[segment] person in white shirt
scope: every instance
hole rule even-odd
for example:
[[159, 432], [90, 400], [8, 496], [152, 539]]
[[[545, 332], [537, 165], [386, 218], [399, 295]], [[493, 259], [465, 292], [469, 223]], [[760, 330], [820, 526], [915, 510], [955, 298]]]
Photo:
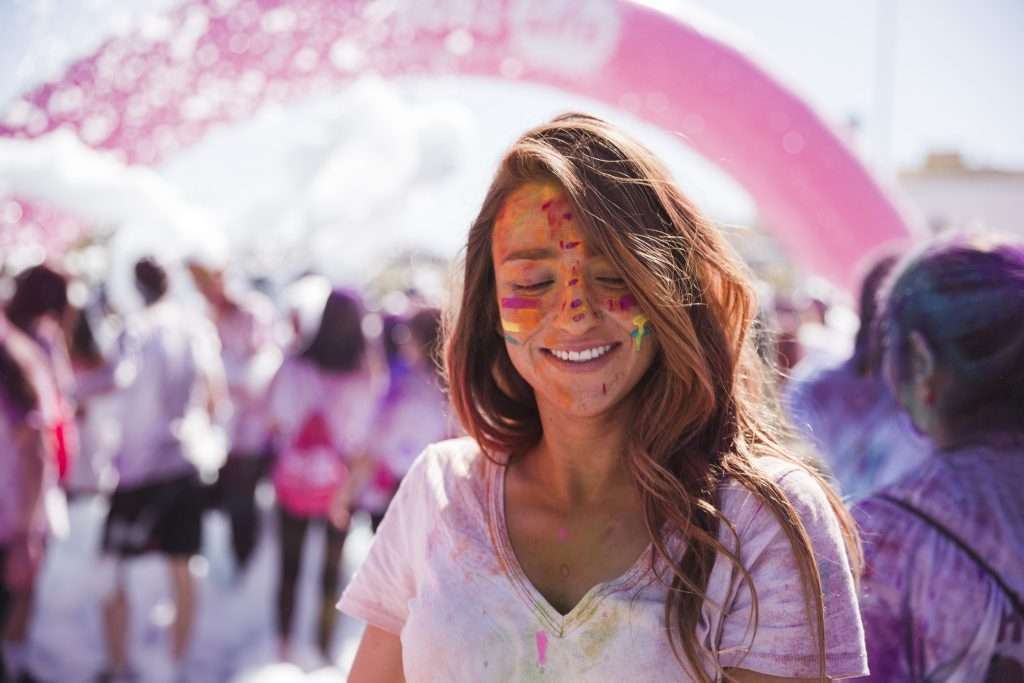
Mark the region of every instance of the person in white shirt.
[[349, 680], [355, 682], [409, 680], [717, 681], [833, 680], [866, 674], [864, 642], [853, 582], [859, 561], [853, 520], [825, 481], [784, 449], [749, 330], [757, 308], [749, 278], [721, 234], [696, 211], [652, 153], [607, 122], [585, 114], [566, 114], [525, 133], [507, 152], [468, 236], [460, 304], [447, 329], [445, 358], [452, 402], [469, 437], [428, 447], [408, 472], [379, 529], [367, 559], [342, 595], [339, 609], [368, 622]]
[[190, 416], [206, 411], [210, 392], [206, 370], [210, 363], [207, 341], [187, 325], [188, 319], [167, 295], [168, 283], [165, 269], [152, 259], [144, 258], [135, 265], [136, 284], [146, 307], [130, 321], [125, 362], [134, 364], [135, 378], [118, 396], [124, 409], [120, 441], [113, 460], [118, 476], [103, 534], [103, 551], [117, 563], [115, 583], [103, 609], [109, 669], [100, 675], [101, 680], [121, 680], [130, 676], [126, 637], [129, 609], [123, 574], [123, 561], [153, 552], [165, 557], [170, 568], [176, 617], [172, 628], [171, 656], [180, 672], [188, 650], [195, 611], [195, 590], [187, 561], [200, 550], [204, 493], [190, 453], [186, 426]]
[[259, 537], [259, 519], [255, 497], [257, 485], [270, 469], [270, 453], [264, 418], [263, 403], [271, 379], [281, 361], [280, 351], [273, 340], [274, 310], [271, 302], [256, 291], [233, 292], [228, 288], [223, 270], [193, 259], [187, 265], [196, 287], [208, 303], [211, 319], [218, 335], [231, 408], [228, 458], [219, 471], [216, 501], [228, 513], [232, 534], [232, 547], [237, 569], [245, 570]]
[[316, 335], [302, 348], [287, 357], [272, 381], [266, 401], [267, 420], [275, 449], [272, 476], [278, 504], [278, 519], [281, 548], [281, 567], [276, 600], [280, 657], [290, 659], [296, 594], [305, 539], [311, 525], [323, 526], [327, 537], [321, 570], [317, 632], [317, 644], [323, 657], [330, 658], [336, 618], [335, 604], [340, 580], [340, 567], [354, 493], [352, 471], [354, 462], [363, 460], [374, 413], [382, 387], [362, 329], [362, 306], [356, 293], [336, 288], [327, 298]]

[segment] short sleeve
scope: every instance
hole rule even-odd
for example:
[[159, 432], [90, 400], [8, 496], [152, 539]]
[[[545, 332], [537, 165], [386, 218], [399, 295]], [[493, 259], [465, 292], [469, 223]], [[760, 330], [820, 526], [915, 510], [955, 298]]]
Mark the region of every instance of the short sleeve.
[[[757, 614], [756, 630], [752, 630], [753, 600], [747, 582], [739, 581], [732, 601], [726, 607], [719, 650], [722, 667], [737, 667], [780, 677], [816, 677], [820, 674], [815, 620], [806, 614], [805, 599], [799, 569], [788, 537], [774, 514], [760, 503], [747, 518], [735, 520], [740, 539], [740, 560], [750, 574], [756, 590]], [[852, 572], [839, 522], [823, 489], [809, 472], [798, 467], [776, 479], [800, 518], [810, 539], [821, 578], [825, 613], [826, 673], [833, 680], [867, 674], [865, 645]]]
[[409, 613], [409, 602], [415, 597], [417, 569], [426, 556], [425, 547], [430, 524], [436, 515], [436, 505], [432, 505], [426, 464], [432, 450], [428, 448], [417, 459], [403, 480], [378, 529], [367, 558], [346, 588], [338, 604], [338, 609], [381, 629], [397, 635], [401, 632]]

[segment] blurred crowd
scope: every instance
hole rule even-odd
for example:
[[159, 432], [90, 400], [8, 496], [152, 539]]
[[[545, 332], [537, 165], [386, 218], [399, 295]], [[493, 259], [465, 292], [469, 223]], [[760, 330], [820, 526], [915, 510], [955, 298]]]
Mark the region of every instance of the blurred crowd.
[[276, 605], [279, 658], [288, 660], [296, 605], [296, 591], [307, 530], [315, 524], [326, 528], [316, 640], [325, 661], [330, 660], [343, 549], [352, 514], [364, 513], [375, 529], [412, 460], [427, 444], [455, 435], [437, 367], [440, 309], [413, 288], [374, 293], [334, 287], [322, 276], [307, 273], [273, 291], [261, 292], [255, 283], [196, 257], [173, 268], [147, 256], [133, 266], [139, 306], [131, 311], [114, 310], [101, 287], [88, 287], [54, 262], [24, 269], [13, 278], [0, 320], [0, 428], [6, 445], [0, 453], [0, 566], [7, 567], [0, 602], [4, 625], [2, 661], [11, 680], [30, 680], [26, 653], [36, 581], [51, 536], [68, 533], [68, 502], [100, 496], [109, 504], [99, 549], [109, 573], [95, 607], [102, 615], [107, 664], [95, 680], [141, 680], [131, 667], [131, 607], [122, 568], [134, 558], [155, 554], [166, 559], [175, 611], [170, 635], [171, 661], [178, 665], [188, 654], [197, 598], [189, 559], [202, 551], [203, 515], [215, 510], [229, 518], [233, 573], [244, 573], [261, 535], [258, 484], [271, 481], [276, 502], [272, 519], [281, 550]]
[[[230, 522], [231, 573], [243, 576], [263, 533], [272, 533], [280, 546], [274, 602], [278, 658], [291, 658], [297, 588], [308, 531], [321, 526], [324, 539], [314, 631], [324, 662], [337, 659], [332, 651], [345, 541], [356, 516], [375, 530], [413, 460], [427, 444], [456, 435], [439, 371], [440, 301], [393, 274], [360, 291], [336, 286], [313, 272], [276, 285], [197, 257], [172, 265], [148, 255], [133, 266], [138, 307], [118, 311], [100, 283], [85, 283], [58, 263], [48, 261], [9, 275], [0, 305], [0, 544], [3, 680], [33, 680], [28, 655], [36, 580], [53, 538], [68, 534], [68, 501], [101, 498], [107, 507], [98, 554], [106, 573], [94, 604], [102, 625], [105, 663], [94, 681], [148, 680], [133, 669], [131, 594], [125, 589], [123, 567], [142, 555], [163, 557], [175, 610], [168, 637], [169, 660], [185, 672], [198, 600], [192, 558], [202, 552], [203, 515], [221, 514]], [[887, 254], [870, 265], [856, 304], [811, 283], [788, 292], [763, 284], [759, 347], [766, 363], [779, 369], [779, 393], [794, 425], [793, 447], [814, 454], [852, 505], [863, 530], [867, 564], [861, 600], [873, 666], [890, 658], [873, 650], [872, 630], [886, 635], [873, 642], [919, 638], [922, 653], [940, 630], [956, 628], [931, 601], [936, 592], [984, 575], [997, 589], [976, 596], [981, 630], [1001, 655], [985, 650], [972, 672], [1019, 664], [1021, 571], [1013, 565], [1022, 546], [1019, 497], [1024, 373], [1024, 248], [981, 236], [937, 239], [907, 254]], [[913, 609], [920, 633], [890, 632]], [[261, 513], [260, 486], [273, 489], [272, 514]], [[906, 565], [914, 553], [932, 553], [914, 569]], [[969, 644], [982, 636], [944, 634]], [[950, 544], [968, 549], [950, 559]]]

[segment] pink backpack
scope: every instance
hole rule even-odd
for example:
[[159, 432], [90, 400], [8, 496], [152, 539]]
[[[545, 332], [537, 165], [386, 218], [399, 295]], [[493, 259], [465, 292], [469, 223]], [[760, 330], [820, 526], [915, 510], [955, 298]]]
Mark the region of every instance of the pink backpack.
[[335, 492], [347, 481], [349, 474], [344, 455], [334, 444], [326, 420], [321, 412], [315, 411], [308, 415], [289, 445], [279, 454], [273, 470], [272, 478], [279, 502], [289, 513], [302, 517], [327, 517]]

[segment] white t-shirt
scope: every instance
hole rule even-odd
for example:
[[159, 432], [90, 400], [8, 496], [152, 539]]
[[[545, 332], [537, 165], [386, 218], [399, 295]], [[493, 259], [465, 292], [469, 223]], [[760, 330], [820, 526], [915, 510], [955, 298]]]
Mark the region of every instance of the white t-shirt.
[[[490, 462], [470, 438], [431, 445], [413, 465], [380, 527], [369, 556], [343, 594], [339, 609], [401, 637], [404, 672], [408, 681], [573, 680], [650, 681], [689, 680], [671, 650], [663, 623], [666, 588], [650, 577], [650, 548], [621, 578], [594, 586], [567, 615], [560, 615], [527, 580], [510, 546], [504, 516], [504, 468]], [[788, 539], [773, 516], [737, 484], [725, 484], [721, 493], [722, 510], [740, 533], [742, 562], [751, 572], [758, 592], [759, 626], [752, 640], [748, 630], [751, 596], [724, 558], [719, 558], [710, 577], [697, 640], [722, 667], [737, 666], [778, 676], [813, 676], [818, 673], [813, 631], [803, 615], [803, 596]], [[822, 490], [802, 468], [773, 459], [763, 459], [764, 469], [785, 491], [798, 510], [815, 547], [821, 571], [826, 608], [827, 670], [833, 679], [865, 674], [866, 656], [851, 572], [837, 521]]]
[[232, 413], [229, 428], [232, 456], [252, 456], [262, 453], [268, 444], [261, 402], [281, 361], [281, 356], [272, 339], [274, 313], [272, 304], [262, 295], [255, 292], [248, 292], [239, 297], [233, 310], [215, 318], [215, 325], [220, 342], [225, 376], [232, 406]]
[[205, 329], [184, 316], [182, 310], [169, 299], [145, 308], [130, 323], [125, 361], [135, 366], [134, 380], [117, 394], [117, 399], [122, 413], [120, 443], [113, 460], [119, 476], [119, 488], [131, 488], [172, 479], [195, 471], [182, 428], [184, 421], [193, 413], [202, 414], [205, 397], [205, 382], [209, 365], [220, 360], [207, 349], [217, 349], [216, 339]]
[[[860, 503], [854, 512], [862, 530], [866, 564], [861, 597], [873, 681], [1024, 681], [1024, 616], [1014, 612], [1010, 599], [964, 550], [925, 520], [876, 495]], [[967, 448], [953, 452], [936, 452], [921, 468], [879, 493], [908, 504], [937, 522], [982, 558], [1019, 597], [1024, 593], [1024, 440], [1007, 446]]]

